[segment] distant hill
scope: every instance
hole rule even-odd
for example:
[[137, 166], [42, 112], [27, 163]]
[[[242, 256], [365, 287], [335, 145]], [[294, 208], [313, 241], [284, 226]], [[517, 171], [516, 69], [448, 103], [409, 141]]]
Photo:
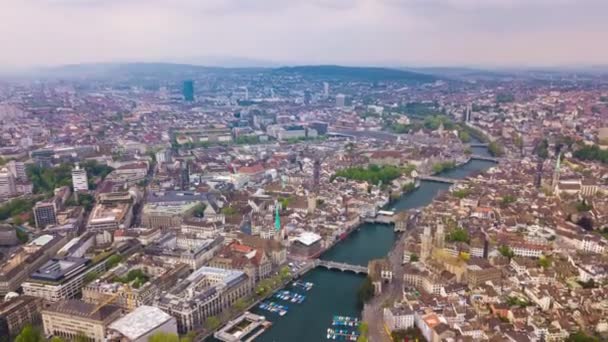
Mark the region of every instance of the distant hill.
[[305, 77], [328, 79], [339, 79], [357, 81], [401, 81], [407, 83], [427, 83], [437, 81], [436, 77], [431, 75], [414, 72], [395, 69], [376, 67], [352, 67], [329, 65], [321, 65], [317, 66], [305, 66], [285, 67], [274, 69], [274, 73], [293, 74], [298, 74]]
[[49, 77], [92, 77], [113, 78], [121, 76], [134, 77], [148, 77], [167, 78], [174, 77], [178, 78], [193, 77], [202, 73], [214, 73], [219, 74], [229, 72], [239, 72], [243, 73], [256, 72], [267, 70], [262, 68], [228, 68], [187, 64], [165, 63], [92, 63], [90, 64], [75, 64], [34, 70], [32, 73], [38, 76]]

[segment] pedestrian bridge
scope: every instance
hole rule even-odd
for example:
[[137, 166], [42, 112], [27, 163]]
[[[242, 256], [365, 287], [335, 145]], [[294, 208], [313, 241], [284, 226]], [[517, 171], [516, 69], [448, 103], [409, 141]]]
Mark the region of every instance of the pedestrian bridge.
[[458, 180], [450, 178], [435, 176], [419, 176], [418, 179], [425, 181], [439, 182], [442, 183], [455, 184], [459, 181]]
[[472, 143], [468, 145], [471, 147], [488, 147], [489, 145], [489, 143]]
[[344, 272], [348, 271], [359, 274], [367, 274], [368, 270], [366, 266], [355, 265], [344, 263], [326, 260], [316, 259], [315, 262], [315, 266], [325, 268], [331, 270], [338, 270]]
[[478, 160], [487, 161], [498, 163], [500, 162], [500, 158], [497, 158], [489, 156], [472, 155], [471, 154], [470, 159], [474, 160]]

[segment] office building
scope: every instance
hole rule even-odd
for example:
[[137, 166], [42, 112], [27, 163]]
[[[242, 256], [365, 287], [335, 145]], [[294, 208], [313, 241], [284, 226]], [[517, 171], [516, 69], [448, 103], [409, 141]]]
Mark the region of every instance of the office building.
[[159, 309], [151, 306], [140, 306], [132, 312], [117, 320], [110, 324], [108, 328], [108, 341], [135, 342], [147, 342], [151, 336], [160, 333], [177, 334], [177, 323], [175, 318]]
[[48, 261], [51, 257], [55, 256], [59, 249], [65, 245], [67, 238], [59, 235], [42, 235], [14, 252], [9, 258], [5, 259], [0, 267], [0, 296], [3, 296], [20, 288], [22, 284], [32, 272]]
[[188, 216], [196, 209], [200, 207], [199, 203], [191, 202], [193, 203], [181, 204], [158, 204], [148, 203], [144, 205], [142, 212], [142, 226], [149, 228], [174, 228], [179, 227], [182, 223], [184, 218]]
[[6, 224], [0, 224], [0, 246], [14, 246], [18, 244], [19, 244], [19, 240], [17, 239], [16, 228], [10, 225]]
[[38, 228], [44, 228], [49, 225], [57, 225], [57, 213], [59, 209], [56, 202], [52, 199], [49, 200], [37, 202], [34, 207], [33, 210], [36, 226]]
[[[152, 305], [155, 299], [163, 292], [168, 290], [174, 286], [181, 280], [188, 276], [190, 272], [190, 268], [184, 264], [164, 264], [158, 261], [150, 259], [148, 255], [142, 254], [137, 254], [127, 260], [121, 262], [119, 267], [112, 269], [84, 287], [82, 291], [82, 300], [89, 303], [97, 304], [101, 304], [115, 297], [112, 303], [119, 306], [128, 311], [131, 311], [142, 305]], [[128, 273], [135, 270], [142, 271], [148, 279], [144, 281], [137, 278], [127, 285], [119, 280], [128, 277]]]
[[191, 80], [187, 80], [183, 82], [183, 86], [182, 93], [184, 100], [189, 102], [194, 101], [194, 82]]
[[88, 191], [88, 179], [87, 174], [85, 169], [81, 169], [77, 163], [75, 167], [72, 171], [72, 178], [73, 188], [75, 192], [82, 191]]
[[36, 226], [38, 228], [44, 228], [49, 225], [54, 225], [58, 224], [57, 217], [59, 211], [63, 210], [65, 202], [67, 201], [71, 194], [70, 187], [64, 186], [59, 188], [55, 189], [53, 197], [44, 201], [40, 201], [35, 204], [33, 210]]
[[238, 299], [251, 295], [255, 283], [242, 271], [220, 269], [211, 267], [201, 267], [177, 285], [170, 291], [160, 298], [157, 306], [177, 319], [178, 332], [182, 334], [203, 327], [208, 317], [215, 316], [230, 308]]
[[7, 163], [7, 167], [10, 172], [12, 173], [16, 180], [22, 181], [26, 181], [28, 180], [26, 172], [25, 164], [22, 162], [12, 160]]
[[0, 198], [9, 198], [15, 196], [17, 192], [16, 184], [14, 175], [6, 168], [2, 168], [0, 171]]
[[0, 336], [12, 337], [16, 335], [27, 325], [38, 325], [41, 321], [42, 299], [40, 298], [28, 296], [19, 296], [0, 303]]
[[159, 164], [171, 162], [171, 150], [169, 149], [165, 149], [155, 153], [156, 162]]
[[336, 96], [336, 106], [337, 108], [341, 108], [345, 107], [345, 102], [346, 98], [344, 94], [339, 94], [337, 95]]
[[86, 258], [68, 256], [55, 258], [50, 260], [32, 274], [22, 285], [24, 294], [42, 298], [53, 302], [65, 299], [70, 299], [80, 295], [86, 275], [90, 273], [100, 273], [105, 272], [108, 255], [105, 259], [98, 261]]
[[113, 305], [98, 306], [77, 300], [67, 300], [58, 302], [42, 310], [42, 318], [45, 335], [59, 337], [66, 340], [76, 340], [80, 337], [85, 337], [88, 341], [95, 342], [106, 342], [107, 328], [109, 324], [118, 319], [121, 315], [121, 308]]
[[40, 167], [51, 167], [53, 163], [53, 158], [55, 153], [54, 150], [50, 149], [40, 149], [30, 152], [30, 157], [33, 159], [34, 163]]
[[106, 193], [100, 195], [97, 203], [92, 210], [87, 223], [87, 230], [97, 232], [108, 231], [112, 232], [118, 229], [130, 228], [133, 217], [133, 196], [128, 192], [117, 192], [113, 193]]
[[324, 90], [324, 97], [327, 98], [329, 97], [329, 84], [327, 82], [323, 82]]

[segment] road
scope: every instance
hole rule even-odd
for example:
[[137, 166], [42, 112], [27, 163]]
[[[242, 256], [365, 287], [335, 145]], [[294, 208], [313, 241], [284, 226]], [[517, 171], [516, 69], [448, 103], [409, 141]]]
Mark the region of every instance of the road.
[[362, 137], [373, 138], [379, 140], [391, 141], [395, 141], [398, 139], [398, 135], [392, 133], [381, 131], [360, 131], [336, 128], [331, 130], [331, 132], [348, 135], [351, 135], [357, 137]]
[[393, 281], [389, 284], [383, 285], [383, 291], [380, 295], [373, 298], [370, 302], [366, 304], [363, 313], [363, 320], [369, 324], [369, 342], [391, 342], [392, 340], [384, 326], [383, 311], [385, 305], [391, 304], [396, 300], [401, 300], [402, 296], [404, 270], [402, 264], [404, 249], [404, 241], [407, 233], [401, 235], [399, 239], [396, 240], [395, 244], [387, 256], [391, 264], [393, 271]]

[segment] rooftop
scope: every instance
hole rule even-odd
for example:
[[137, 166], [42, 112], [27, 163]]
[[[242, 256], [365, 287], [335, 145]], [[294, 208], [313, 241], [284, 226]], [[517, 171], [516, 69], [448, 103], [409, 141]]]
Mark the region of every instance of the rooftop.
[[117, 331], [132, 341], [137, 339], [168, 321], [174, 318], [158, 308], [144, 305], [137, 308], [132, 312], [110, 324], [109, 328]]

